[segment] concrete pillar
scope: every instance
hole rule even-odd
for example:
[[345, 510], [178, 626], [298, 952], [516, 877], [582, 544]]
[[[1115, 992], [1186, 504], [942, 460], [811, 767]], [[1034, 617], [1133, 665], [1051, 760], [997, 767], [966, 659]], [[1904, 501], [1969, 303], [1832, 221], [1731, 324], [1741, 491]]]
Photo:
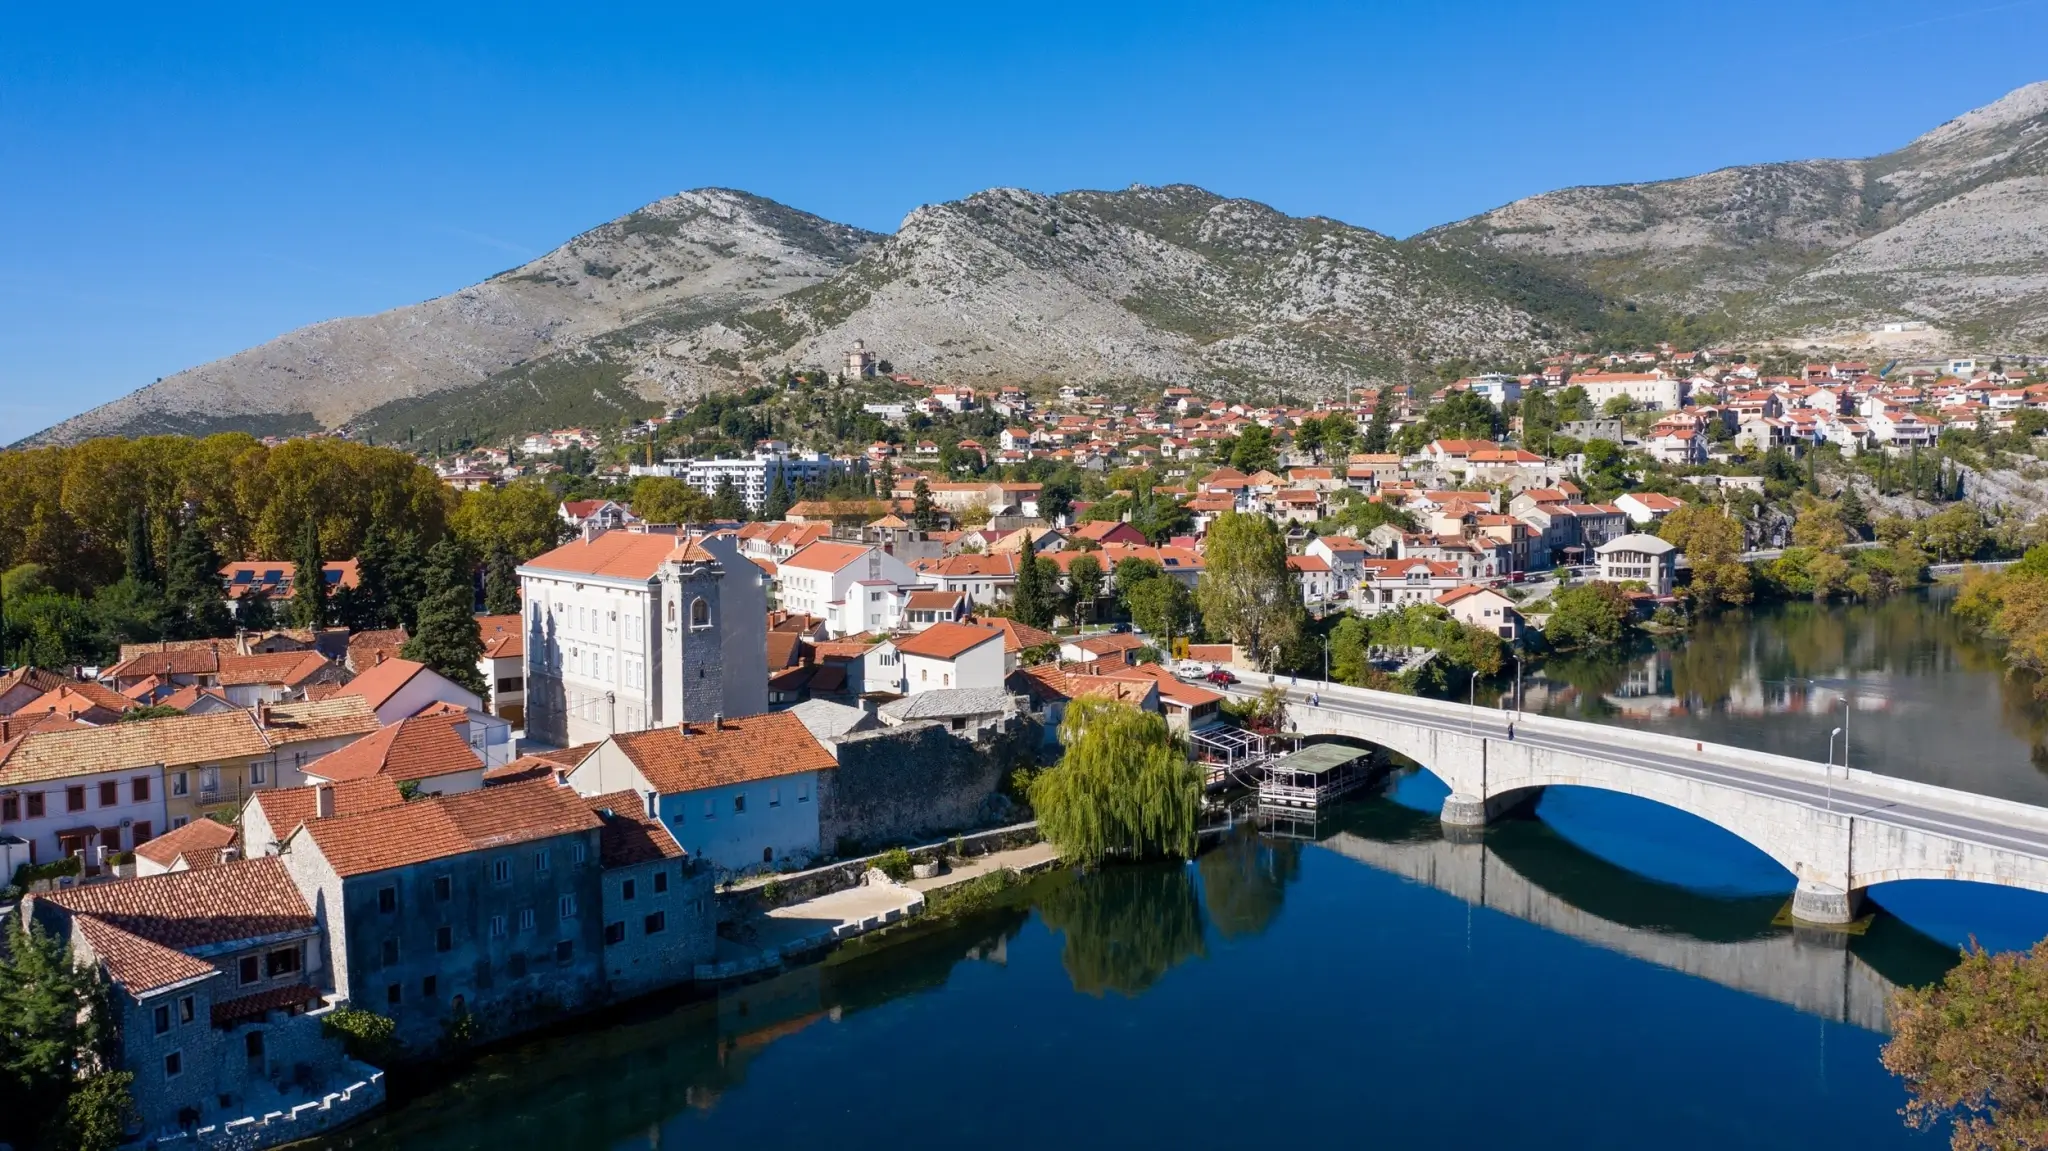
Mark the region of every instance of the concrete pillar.
[[1854, 921], [1861, 899], [1861, 891], [1846, 891], [1838, 887], [1801, 879], [1797, 886], [1792, 900], [1791, 913], [1794, 920], [1823, 926], [1840, 926]]
[[1440, 817], [1443, 824], [1455, 827], [1483, 827], [1488, 821], [1488, 806], [1485, 800], [1468, 794], [1454, 793], [1443, 801]]

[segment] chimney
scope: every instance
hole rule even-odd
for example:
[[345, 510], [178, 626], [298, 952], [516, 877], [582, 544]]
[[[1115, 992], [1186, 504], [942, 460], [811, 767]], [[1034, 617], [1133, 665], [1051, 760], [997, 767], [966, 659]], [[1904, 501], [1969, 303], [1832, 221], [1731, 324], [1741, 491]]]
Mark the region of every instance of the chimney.
[[315, 805], [315, 817], [322, 819], [333, 818], [335, 814], [334, 790], [333, 785], [323, 783], [316, 786]]
[[259, 703], [255, 709], [255, 718], [259, 728], [268, 730], [270, 724], [271, 713], [269, 703]]
[[218, 853], [218, 862], [223, 864], [235, 861], [240, 856], [237, 848], [233, 846], [223, 846]]
[[645, 794], [645, 806], [647, 819], [658, 819], [658, 792], [650, 791]]
[[380, 666], [385, 660], [387, 652], [379, 648], [374, 654], [372, 666]]
[[714, 713], [713, 721], [713, 729], [716, 731], [722, 731], [723, 727], [723, 716], [722, 711]]
[[601, 534], [601, 529], [594, 516], [586, 519], [582, 525], [582, 540], [587, 543]]

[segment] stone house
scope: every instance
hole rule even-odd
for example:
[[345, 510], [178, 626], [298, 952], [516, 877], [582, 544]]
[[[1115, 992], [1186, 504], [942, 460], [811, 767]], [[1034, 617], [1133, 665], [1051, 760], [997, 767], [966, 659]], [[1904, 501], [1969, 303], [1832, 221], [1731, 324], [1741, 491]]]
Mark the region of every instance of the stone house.
[[630, 790], [583, 798], [603, 823], [599, 833], [601, 871], [604, 969], [608, 987], [615, 996], [638, 994], [692, 979], [695, 965], [712, 961], [717, 946], [714, 880], [712, 870], [693, 861], [664, 827], [644, 796]]
[[587, 797], [631, 791], [653, 805], [669, 834], [695, 858], [727, 873], [745, 872], [789, 860], [803, 863], [819, 853], [819, 774], [835, 767], [833, 755], [793, 714], [785, 711], [618, 734], [602, 742], [567, 773], [568, 785]]

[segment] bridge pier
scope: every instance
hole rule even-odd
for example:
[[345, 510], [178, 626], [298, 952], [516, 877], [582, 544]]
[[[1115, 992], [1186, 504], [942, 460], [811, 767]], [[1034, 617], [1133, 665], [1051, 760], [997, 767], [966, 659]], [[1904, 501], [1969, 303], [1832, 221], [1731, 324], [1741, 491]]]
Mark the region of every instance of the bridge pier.
[[1853, 922], [1860, 905], [1862, 892], [1858, 891], [1847, 891], [1834, 886], [1801, 879], [1796, 886], [1791, 905], [1791, 917], [1796, 921], [1825, 926], [1841, 926]]
[[1541, 795], [1544, 789], [1538, 787], [1519, 789], [1494, 795], [1483, 799], [1468, 793], [1455, 792], [1444, 800], [1440, 813], [1440, 821], [1449, 828], [1481, 828], [1491, 822], [1526, 806], [1532, 806]]

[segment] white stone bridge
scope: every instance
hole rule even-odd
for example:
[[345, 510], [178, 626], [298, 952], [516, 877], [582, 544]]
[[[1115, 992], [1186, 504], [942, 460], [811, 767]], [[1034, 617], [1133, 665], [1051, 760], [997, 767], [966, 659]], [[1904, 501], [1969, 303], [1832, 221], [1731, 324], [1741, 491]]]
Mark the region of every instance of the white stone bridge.
[[[1632, 795], [1682, 810], [1722, 827], [1770, 856], [1796, 877], [1793, 915], [1812, 924], [1839, 924], [1854, 920], [1862, 891], [1873, 884], [1910, 879], [1966, 880], [2048, 892], [2048, 809], [1820, 763], [1607, 725], [1531, 715], [1514, 718], [1513, 739], [1508, 738], [1510, 713], [1385, 692], [1316, 683], [1282, 684], [1288, 695], [1287, 729], [1306, 735], [1338, 736], [1383, 747], [1425, 767], [1451, 787], [1441, 817], [1448, 825], [1479, 826], [1533, 799], [1548, 785], [1582, 786]], [[1240, 696], [1257, 695], [1259, 685], [1248, 682], [1229, 689]], [[1320, 707], [1309, 704], [1310, 692], [1320, 693]]]

